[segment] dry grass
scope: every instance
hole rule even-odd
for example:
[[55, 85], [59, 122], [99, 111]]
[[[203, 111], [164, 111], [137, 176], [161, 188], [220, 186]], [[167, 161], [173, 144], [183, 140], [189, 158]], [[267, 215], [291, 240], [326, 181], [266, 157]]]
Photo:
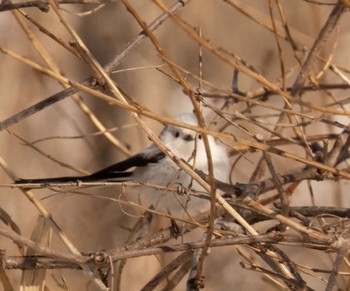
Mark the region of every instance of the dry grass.
[[[260, 288], [271, 290], [316, 290], [349, 289], [348, 228], [350, 211], [348, 158], [350, 145], [348, 112], [350, 81], [348, 1], [223, 0], [219, 1], [121, 1], [113, 2], [49, 0], [11, 3], [4, 0], [0, 5], [0, 60], [1, 64], [0, 135], [1, 176], [0, 215], [2, 222], [0, 229], [1, 254], [0, 279], [4, 289], [44, 290], [105, 290], [185, 290], [194, 290], [204, 286], [206, 290], [249, 290]], [[211, 207], [194, 217], [167, 212], [157, 207], [149, 209], [149, 200], [138, 183], [80, 184], [67, 187], [23, 188], [12, 184], [17, 177], [34, 178], [87, 174], [135, 153], [154, 142], [167, 154], [172, 155], [156, 137], [166, 123], [192, 128], [173, 119], [178, 113], [194, 111], [199, 120], [199, 127], [193, 129], [205, 135], [213, 135], [228, 148], [232, 167], [228, 184], [216, 182], [210, 177], [197, 173], [181, 160], [176, 162], [211, 194]], [[177, 187], [170, 187], [164, 195], [182, 195]], [[215, 194], [215, 187], [221, 189], [226, 195]], [[149, 184], [160, 191], [166, 189]]]

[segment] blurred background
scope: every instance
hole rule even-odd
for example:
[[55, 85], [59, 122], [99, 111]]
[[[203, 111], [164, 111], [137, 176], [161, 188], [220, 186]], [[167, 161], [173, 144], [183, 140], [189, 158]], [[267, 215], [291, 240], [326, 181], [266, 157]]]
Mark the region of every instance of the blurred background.
[[[83, 174], [72, 169], [78, 168], [90, 173], [127, 157], [100, 132], [75, 100], [69, 97], [17, 123], [0, 133], [0, 155], [19, 177], [35, 178]], [[191, 27], [201, 30], [203, 39], [244, 61], [270, 82], [281, 86], [281, 64], [275, 36], [271, 28], [269, 1], [253, 0], [240, 1], [192, 0], [178, 10], [177, 15]], [[94, 251], [122, 246], [139, 216], [138, 212], [107, 199], [127, 195], [118, 187], [99, 187], [80, 194], [52, 192], [48, 189], [34, 190], [35, 194], [81, 252]], [[236, 102], [224, 93], [231, 91], [233, 67], [199, 45], [171, 19], [167, 19], [154, 33], [161, 46], [172, 62], [196, 76], [202, 72], [203, 79], [211, 85], [202, 85], [192, 76], [183, 74], [192, 89], [203, 93], [204, 100], [219, 110], [232, 113], [240, 112], [273, 130], [278, 119], [278, 111], [261, 106], [248, 107], [246, 102]], [[156, 113], [169, 117], [193, 110], [193, 106], [180, 85], [172, 77], [172, 73], [151, 42], [146, 38], [124, 57], [111, 75], [117, 84], [138, 102]], [[121, 53], [142, 30], [121, 1], [102, 1], [102, 4], [61, 4], [64, 16], [100, 64], [104, 66]], [[0, 18], [0, 46], [48, 68], [37, 48], [39, 43], [64, 77], [80, 82], [92, 75], [86, 63], [42, 32], [19, 12], [3, 11]], [[276, 4], [280, 5], [298, 50], [293, 49], [290, 43], [280, 38], [287, 86], [292, 86], [301, 67], [296, 57], [303, 61], [334, 6], [300, 0], [291, 1], [270, 1], [275, 20], [280, 28], [281, 18]], [[0, 57], [0, 122], [40, 101], [64, 89], [58, 81], [1, 52]], [[235, 247], [212, 249], [205, 264], [205, 290], [248, 290], [260, 288], [279, 290], [278, 286], [259, 273], [245, 270], [238, 263], [244, 260]], [[129, 112], [91, 95], [78, 93], [94, 115], [132, 155], [150, 144], [148, 137], [133, 119]], [[290, 197], [292, 206], [318, 205], [323, 206], [350, 207], [348, 182], [341, 179], [337, 181], [302, 182]], [[312, 67], [311, 75], [315, 76], [323, 70], [326, 62], [339, 66], [344, 74], [349, 74], [350, 22], [346, 13], [323, 47]], [[20, 228], [23, 236], [30, 237], [38, 217], [38, 211], [17, 188], [1, 187], [0, 204]], [[139, 290], [164, 264], [161, 258], [156, 256], [129, 260], [123, 273], [122, 290]], [[248, 183], [261, 156], [260, 152], [246, 152], [239, 154], [229, 147], [232, 165], [240, 154], [242, 158], [234, 165], [231, 175], [231, 182]], [[79, 271], [57, 270], [47, 272], [46, 283], [50, 290], [61, 290], [56, 281], [63, 276], [71, 290], [95, 290], [88, 277]], [[297, 263], [328, 270], [333, 264], [333, 258], [325, 253], [293, 247], [285, 247], [286, 252]], [[35, 7], [22, 10], [53, 34], [67, 43], [72, 39], [52, 9], [46, 14]], [[317, 91], [303, 93], [303, 101], [325, 107], [348, 97], [348, 90]], [[163, 11], [152, 1], [129, 1], [144, 22], [148, 24], [161, 15]], [[225, 121], [203, 104], [208, 127], [250, 139], [247, 135], [231, 124], [222, 129]], [[326, 135], [340, 133], [341, 129], [316, 121], [305, 127], [306, 135]], [[238, 87], [240, 91], [253, 93], [264, 86], [243, 72], [238, 75]], [[315, 117], [324, 116], [330, 120], [348, 124], [348, 115], [331, 115], [293, 104], [293, 110], [302, 111]], [[266, 138], [272, 137], [271, 133], [245, 120], [226, 115], [254, 135], [259, 133]], [[302, 165], [289, 159], [273, 156], [277, 172], [282, 172]], [[315, 83], [341, 84], [345, 82], [326, 67], [324, 74]], [[310, 275], [303, 274], [310, 287], [320, 291], [326, 285], [320, 277], [324, 274]], [[1, 249], [5, 249], [7, 255], [18, 255], [18, 248], [9, 240], [0, 236]], [[305, 149], [296, 145], [283, 145], [282, 149], [306, 157]], [[285, 105], [280, 96], [271, 96], [262, 102], [281, 108]], [[13, 286], [20, 286], [21, 271], [8, 271]], [[163, 127], [161, 123], [144, 118], [157, 135]], [[51, 243], [54, 250], [67, 251], [55, 234]], [[13, 182], [4, 172], [0, 170], [0, 182], [4, 185]], [[283, 132], [285, 136], [294, 137], [293, 128], [287, 125]], [[243, 247], [239, 247], [250, 259], [255, 260], [254, 253]], [[344, 290], [348, 280], [343, 279], [338, 286]], [[342, 102], [337, 108], [348, 109], [346, 102]], [[177, 1], [164, 1], [168, 7]], [[241, 145], [224, 141], [231, 146]], [[270, 176], [267, 170], [262, 179]], [[176, 290], [184, 290], [184, 283]], [[99, 88], [108, 95], [108, 89]], [[32, 34], [36, 40], [28, 38]], [[257, 225], [257, 229], [266, 227]]]

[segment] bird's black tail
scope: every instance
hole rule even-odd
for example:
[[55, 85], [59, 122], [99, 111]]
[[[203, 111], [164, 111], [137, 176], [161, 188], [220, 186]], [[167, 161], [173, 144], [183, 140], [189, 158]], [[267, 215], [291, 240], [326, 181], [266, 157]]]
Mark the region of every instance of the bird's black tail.
[[89, 183], [96, 182], [119, 182], [128, 181], [132, 173], [130, 172], [106, 173], [102, 173], [98, 172], [93, 174], [85, 176], [76, 176], [58, 177], [54, 178], [32, 179], [18, 179], [14, 184], [38, 184], [38, 186], [42, 185], [59, 184], [78, 184], [81, 182]]
[[37, 184], [34, 186], [45, 186], [51, 184], [79, 184], [79, 182], [120, 182], [129, 181], [132, 174], [131, 168], [139, 167], [143, 167], [150, 163], [156, 163], [159, 159], [164, 158], [165, 154], [159, 150], [154, 146], [155, 153], [151, 158], [147, 157], [144, 153], [140, 153], [130, 157], [120, 162], [107, 167], [94, 173], [90, 175], [85, 176], [65, 177], [49, 178], [39, 179], [20, 179], [15, 182], [17, 184]]

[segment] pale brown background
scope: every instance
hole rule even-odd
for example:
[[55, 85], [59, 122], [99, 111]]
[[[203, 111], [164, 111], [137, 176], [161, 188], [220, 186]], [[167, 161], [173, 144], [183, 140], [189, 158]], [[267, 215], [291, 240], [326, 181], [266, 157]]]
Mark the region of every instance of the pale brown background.
[[[194, 26], [201, 26], [204, 35], [213, 43], [237, 55], [251, 64], [270, 81], [274, 82], [281, 75], [275, 38], [272, 33], [249, 19], [222, 1], [193, 0], [182, 9], [179, 16]], [[51, 177], [76, 173], [55, 163], [21, 143], [12, 133], [16, 133], [28, 141], [32, 141], [51, 136], [69, 136], [84, 135], [97, 131], [73, 101], [69, 97], [0, 133], [0, 154], [18, 176], [28, 178]], [[93, 251], [122, 245], [129, 234], [123, 227], [132, 227], [137, 219], [123, 212], [119, 204], [85, 196], [57, 194], [42, 201], [43, 205], [49, 210], [80, 251]], [[140, 67], [150, 67], [143, 69], [116, 73], [113, 78], [138, 101], [158, 113], [173, 117], [179, 113], [191, 111], [191, 105], [178, 84], [152, 67], [163, 63], [151, 42], [146, 40], [121, 62], [119, 70]], [[70, 22], [95, 57], [104, 65], [126, 46], [140, 31], [140, 27], [119, 1], [108, 1], [100, 11], [84, 17], [66, 14]], [[57, 82], [0, 53], [0, 121], [63, 89]], [[54, 139], [37, 144], [45, 153], [62, 161], [91, 172], [125, 157], [102, 136], [75, 139]], [[267, 290], [278, 289], [263, 279], [260, 274], [242, 270], [238, 263], [242, 260], [233, 246], [212, 250], [205, 265], [205, 280], [206, 290], [250, 290], [260, 288]], [[299, 0], [280, 2], [283, 6], [289, 26], [295, 30], [301, 43], [308, 49], [330, 13], [332, 6], [318, 6]], [[198, 44], [193, 41], [169, 19], [155, 33], [163, 48], [170, 56], [172, 61], [198, 75]], [[0, 204], [20, 227], [24, 236], [29, 237], [39, 214], [19, 190], [1, 187]], [[44, 64], [10, 12], [2, 12], [0, 16], [0, 45], [24, 56]], [[80, 82], [90, 75], [87, 66], [30, 25], [41, 42], [66, 76]], [[163, 264], [155, 257], [129, 260], [123, 278], [123, 290], [139, 290], [156, 272]], [[349, 207], [350, 201], [348, 197], [349, 185], [347, 181], [333, 182], [312, 182], [316, 204]], [[126, 125], [135, 123], [128, 113], [94, 97], [82, 95], [86, 102], [107, 128]], [[233, 68], [204, 50], [203, 55], [203, 77], [219, 87], [230, 88]], [[334, 54], [333, 63], [350, 68], [350, 21], [347, 13], [343, 18], [337, 31], [337, 47]], [[296, 262], [314, 267], [329, 269], [332, 265], [332, 261], [327, 254], [290, 248], [288, 253]], [[135, 153], [149, 144], [147, 137], [137, 126], [131, 126], [113, 133]], [[33, 8], [27, 10], [30, 15], [47, 28], [67, 41], [69, 37], [53, 12], [43, 13]], [[71, 290], [94, 290], [87, 277], [78, 271], [65, 270], [52, 272], [58, 278], [61, 273], [66, 279]], [[248, 154], [234, 170], [233, 181], [247, 182], [257, 159], [257, 154]], [[162, 12], [151, 1], [138, 1], [131, 2], [147, 24]], [[297, 189], [292, 199], [292, 206], [312, 204], [306, 182]], [[269, 19], [268, 1], [251, 0], [243, 2]], [[253, 79], [241, 74], [239, 81], [240, 90], [245, 91], [260, 87]], [[296, 63], [289, 45], [282, 41], [287, 70]], [[0, 237], [0, 248], [5, 249], [8, 255], [18, 254], [15, 245], [6, 238]], [[101, 188], [91, 193], [117, 198], [118, 190]], [[320, 290], [326, 285], [317, 278], [305, 276], [311, 287]], [[276, 159], [277, 170], [289, 169], [294, 164], [290, 160]], [[314, 133], [335, 132], [334, 129], [317, 124], [309, 129]], [[88, 10], [82, 5], [64, 5], [68, 11], [79, 12]], [[15, 287], [19, 285], [20, 271], [11, 271], [10, 276]], [[328, 57], [336, 37], [334, 33], [322, 55]], [[53, 290], [60, 290], [49, 274], [46, 283]], [[62, 250], [66, 250], [55, 236], [52, 247]], [[10, 183], [9, 178], [0, 170], [0, 183]], [[149, 121], [155, 132], [159, 132], [163, 125]], [[35, 191], [39, 198], [47, 197], [48, 190]], [[338, 80], [331, 73], [323, 81]], [[344, 123], [348, 122], [348, 117], [333, 117]], [[259, 133], [259, 129], [246, 124], [252, 132]], [[322, 101], [325, 97], [318, 93], [313, 98]], [[280, 98], [275, 98], [271, 102], [281, 106]], [[295, 78], [295, 72], [287, 81], [291, 85]], [[254, 114], [263, 114], [260, 107]], [[274, 122], [275, 118], [265, 119]], [[168, 5], [174, 1], [165, 1]], [[321, 66], [315, 65], [315, 71]], [[291, 151], [298, 149], [291, 147]]]

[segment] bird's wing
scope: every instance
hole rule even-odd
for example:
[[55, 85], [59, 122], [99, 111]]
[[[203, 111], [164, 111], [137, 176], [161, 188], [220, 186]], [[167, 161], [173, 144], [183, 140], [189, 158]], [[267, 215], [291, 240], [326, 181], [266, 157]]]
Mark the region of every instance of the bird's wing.
[[124, 160], [120, 162], [107, 167], [90, 175], [89, 177], [100, 178], [107, 177], [113, 178], [113, 176], [117, 176], [134, 167], [144, 167], [151, 163], [156, 163], [165, 157], [165, 154], [161, 151], [155, 146], [151, 146], [143, 151]]

